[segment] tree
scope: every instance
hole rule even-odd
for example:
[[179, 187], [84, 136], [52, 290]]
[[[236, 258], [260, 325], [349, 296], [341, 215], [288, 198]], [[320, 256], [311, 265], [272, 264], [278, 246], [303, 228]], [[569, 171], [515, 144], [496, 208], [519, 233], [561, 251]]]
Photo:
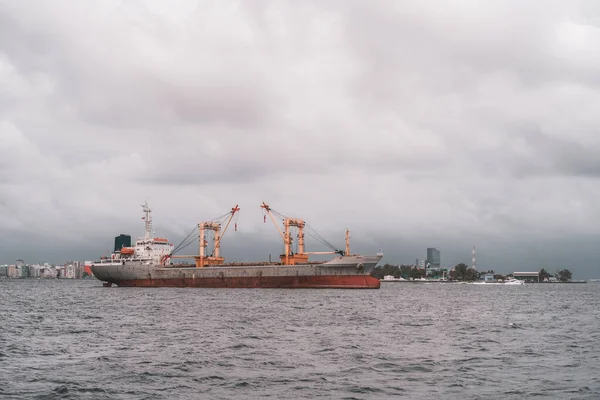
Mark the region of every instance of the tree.
[[459, 280], [465, 280], [468, 268], [466, 264], [462, 263], [458, 263], [454, 268], [454, 277]]
[[411, 277], [413, 266], [405, 265], [401, 265], [400, 268], [400, 273], [403, 278], [407, 278]]
[[426, 273], [424, 268], [412, 267], [410, 275], [413, 279], [419, 279], [425, 277], [425, 273]]
[[371, 272], [371, 276], [380, 279], [387, 275], [392, 275], [397, 278], [400, 276], [400, 269], [397, 265], [393, 265], [389, 264], [386, 263], [385, 265], [377, 267]]
[[572, 273], [567, 269], [562, 269], [564, 270], [560, 270], [556, 275], [557, 279], [561, 282], [570, 282], [572, 278]]
[[373, 269], [370, 275], [378, 279], [383, 279], [384, 276], [388, 275], [392, 275], [396, 278], [400, 277], [417, 279], [425, 276], [425, 269], [422, 269], [415, 266], [405, 265], [400, 265], [384, 264], [383, 266], [379, 266]]
[[465, 275], [464, 280], [470, 281], [474, 281], [478, 279], [479, 277], [479, 273], [473, 268], [467, 268], [466, 272], [465, 270]]
[[542, 268], [539, 273], [539, 278], [541, 282], [545, 281], [546, 279], [551, 277], [551, 274], [546, 271], [546, 270]]

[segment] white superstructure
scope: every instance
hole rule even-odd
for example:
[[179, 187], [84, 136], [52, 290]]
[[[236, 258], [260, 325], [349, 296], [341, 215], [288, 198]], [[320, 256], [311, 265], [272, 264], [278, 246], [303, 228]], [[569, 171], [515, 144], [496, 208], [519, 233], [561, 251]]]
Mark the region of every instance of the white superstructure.
[[154, 233], [152, 230], [152, 221], [151, 210], [146, 201], [142, 206], [144, 215], [142, 218], [145, 223], [145, 229], [144, 236], [137, 239], [134, 246], [130, 247], [123, 247], [118, 251], [116, 251], [112, 254], [110, 259], [105, 258], [100, 260], [100, 264], [120, 264], [125, 265], [125, 262], [132, 261], [139, 263], [140, 261], [155, 264], [163, 264], [165, 260], [171, 253], [173, 245], [166, 238], [154, 237]]

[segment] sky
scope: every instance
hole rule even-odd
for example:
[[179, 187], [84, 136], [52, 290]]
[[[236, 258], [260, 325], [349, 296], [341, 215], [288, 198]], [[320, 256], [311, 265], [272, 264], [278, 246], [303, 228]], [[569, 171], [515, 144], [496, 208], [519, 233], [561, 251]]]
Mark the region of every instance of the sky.
[[[143, 234], [141, 204], [147, 200], [153, 210], [155, 232], [177, 243], [199, 222], [221, 215], [239, 203], [238, 231], [229, 231], [223, 241], [223, 255], [229, 260], [261, 260], [282, 250], [281, 239], [272, 223], [264, 224], [260, 204], [264, 201], [284, 215], [301, 218], [331, 242], [343, 247], [345, 229], [350, 228], [352, 250], [366, 254], [385, 253], [382, 262], [407, 264], [425, 258], [427, 246], [440, 249], [442, 264], [471, 263], [471, 249], [476, 245], [478, 269], [502, 272], [570, 268], [575, 279], [600, 278], [600, 134], [600, 5], [597, 1], [517, 0], [293, 1], [117, 1], [95, 2], [0, 0], [0, 265], [22, 257], [26, 262], [92, 260], [106, 253], [119, 233]], [[311, 242], [311, 251], [328, 250]]]

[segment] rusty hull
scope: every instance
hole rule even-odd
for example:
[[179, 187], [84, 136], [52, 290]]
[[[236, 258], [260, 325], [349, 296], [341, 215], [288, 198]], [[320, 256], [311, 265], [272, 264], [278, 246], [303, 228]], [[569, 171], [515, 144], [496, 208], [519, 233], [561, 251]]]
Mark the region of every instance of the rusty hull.
[[201, 267], [168, 267], [157, 266], [147, 263], [129, 263], [97, 264], [92, 267], [95, 276], [102, 281], [126, 287], [186, 287], [209, 288], [335, 288], [378, 289], [381, 281], [370, 276], [370, 272], [379, 259], [363, 259], [367, 261], [359, 267], [355, 264], [342, 264], [270, 265]]
[[193, 278], [149, 279], [140, 279], [115, 282], [118, 286], [127, 287], [182, 287], [205, 288], [337, 288], [360, 289], [378, 289], [380, 286], [380, 281], [370, 276], [362, 275], [357, 275], [353, 276], [315, 276], [267, 277], [258, 276], [248, 277]]

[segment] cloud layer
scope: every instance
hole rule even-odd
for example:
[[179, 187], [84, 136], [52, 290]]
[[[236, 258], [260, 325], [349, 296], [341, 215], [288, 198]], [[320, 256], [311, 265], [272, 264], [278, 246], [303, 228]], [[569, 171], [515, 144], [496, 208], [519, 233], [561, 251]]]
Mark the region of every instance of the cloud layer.
[[[65, 1], [47, 3], [19, 0], [0, 3], [0, 263], [29, 256], [44, 257], [42, 243], [52, 242], [52, 258], [95, 258], [121, 230], [137, 234], [139, 206], [146, 198], [155, 210], [156, 228], [181, 238], [198, 221], [220, 215], [238, 202], [242, 208], [239, 226], [249, 236], [232, 257], [257, 259], [269, 245], [279, 251], [275, 228], [265, 229], [258, 205], [264, 200], [283, 213], [303, 218], [333, 242], [350, 226], [357, 248], [368, 253], [383, 247], [388, 262], [411, 262], [424, 257], [425, 247], [439, 246], [449, 262], [468, 261], [473, 243], [492, 269], [511, 271], [524, 264], [551, 268], [567, 259], [577, 278], [600, 274], [593, 240], [599, 232], [600, 127], [600, 8], [594, 1], [475, 1], [438, 3], [433, 1], [229, 2], [203, 1], [107, 1], [86, 5]], [[535, 251], [521, 250], [552, 242], [557, 256], [541, 261]]]

